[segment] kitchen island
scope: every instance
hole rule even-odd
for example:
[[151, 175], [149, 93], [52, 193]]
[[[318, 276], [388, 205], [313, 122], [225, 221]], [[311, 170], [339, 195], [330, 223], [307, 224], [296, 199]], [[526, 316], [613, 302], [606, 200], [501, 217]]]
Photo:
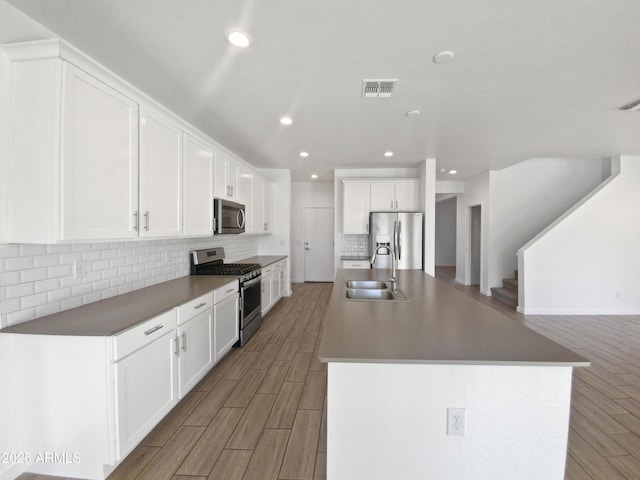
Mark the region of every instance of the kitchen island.
[[[569, 419], [572, 368], [590, 364], [586, 359], [418, 270], [398, 271], [398, 285], [409, 301], [405, 302], [345, 300], [343, 293], [346, 280], [384, 279], [390, 272], [383, 270], [339, 270], [327, 313], [319, 352], [320, 360], [328, 363], [327, 480], [390, 479], [563, 479], [564, 475]], [[447, 409], [454, 409], [456, 418], [454, 422]]]

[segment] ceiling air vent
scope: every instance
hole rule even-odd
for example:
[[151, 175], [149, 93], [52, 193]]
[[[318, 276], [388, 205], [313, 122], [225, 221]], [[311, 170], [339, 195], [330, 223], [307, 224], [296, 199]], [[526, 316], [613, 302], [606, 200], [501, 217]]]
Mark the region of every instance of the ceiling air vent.
[[632, 101], [618, 108], [618, 110], [623, 111], [640, 111], [640, 98], [637, 99]]
[[368, 80], [364, 79], [362, 83], [362, 98], [391, 98], [397, 79], [383, 79], [385, 80], [377, 79]]

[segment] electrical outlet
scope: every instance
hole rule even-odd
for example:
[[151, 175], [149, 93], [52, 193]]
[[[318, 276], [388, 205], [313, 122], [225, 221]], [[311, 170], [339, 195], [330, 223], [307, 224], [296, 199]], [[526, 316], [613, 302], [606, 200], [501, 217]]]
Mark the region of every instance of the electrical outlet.
[[447, 435], [452, 435], [465, 436], [465, 408], [447, 408]]
[[73, 264], [73, 273], [75, 278], [80, 278], [84, 276], [85, 274], [85, 261], [83, 260], [75, 260]]

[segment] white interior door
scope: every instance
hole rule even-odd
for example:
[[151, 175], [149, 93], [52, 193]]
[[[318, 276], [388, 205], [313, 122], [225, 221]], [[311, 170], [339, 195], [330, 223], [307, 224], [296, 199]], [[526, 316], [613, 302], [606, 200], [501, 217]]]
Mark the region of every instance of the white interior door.
[[334, 279], [334, 212], [333, 208], [319, 208], [305, 207], [304, 212], [304, 280], [307, 282], [332, 282]]

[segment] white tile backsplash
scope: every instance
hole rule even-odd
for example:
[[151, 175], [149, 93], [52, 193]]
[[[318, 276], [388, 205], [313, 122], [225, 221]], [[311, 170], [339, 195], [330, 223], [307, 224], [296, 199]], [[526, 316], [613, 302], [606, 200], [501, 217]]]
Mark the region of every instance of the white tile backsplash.
[[[12, 325], [128, 292], [184, 276], [189, 274], [189, 251], [196, 249], [224, 246], [227, 263], [258, 255], [258, 236], [221, 236], [216, 238], [175, 239], [60, 245], [0, 245], [0, 327]], [[83, 262], [84, 274], [77, 277], [73, 274], [75, 261]]]
[[342, 235], [341, 256], [366, 256], [368, 253], [368, 235]]

